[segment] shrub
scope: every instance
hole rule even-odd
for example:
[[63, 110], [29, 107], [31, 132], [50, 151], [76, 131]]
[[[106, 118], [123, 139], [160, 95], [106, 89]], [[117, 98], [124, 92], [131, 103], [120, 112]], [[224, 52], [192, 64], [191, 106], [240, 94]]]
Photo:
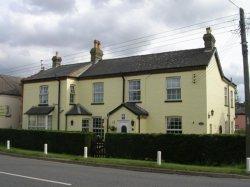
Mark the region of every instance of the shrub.
[[156, 151], [162, 151], [162, 159], [168, 162], [195, 164], [217, 165], [230, 164], [240, 164], [245, 162], [245, 137], [238, 135], [185, 135], [163, 134], [115, 134], [111, 133], [106, 135], [105, 139], [106, 151], [106, 155], [109, 157], [123, 158], [134, 159], [143, 159], [156, 160]]
[[32, 150], [39, 150], [39, 151], [43, 150], [44, 144], [47, 143], [48, 145], [48, 151], [50, 152], [70, 154], [76, 154], [78, 155], [83, 154], [84, 148], [82, 147], [87, 146], [90, 151], [93, 135], [89, 133], [73, 132], [51, 131], [26, 130], [3, 129], [0, 129], [0, 144], [6, 144], [6, 141], [9, 140], [11, 141], [11, 146], [16, 148], [20, 148]]

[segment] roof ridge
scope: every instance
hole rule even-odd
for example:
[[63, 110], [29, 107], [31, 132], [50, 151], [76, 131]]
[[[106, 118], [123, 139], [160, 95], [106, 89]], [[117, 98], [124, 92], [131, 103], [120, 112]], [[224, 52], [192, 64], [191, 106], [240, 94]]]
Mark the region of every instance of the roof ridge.
[[139, 55], [135, 55], [123, 57], [114, 58], [110, 58], [101, 60], [101, 61], [112, 60], [123, 59], [127, 58], [140, 57], [148, 56], [152, 55], [156, 55], [168, 53], [177, 52], [182, 52], [186, 51], [199, 50], [206, 49], [204, 48], [193, 48], [191, 49], [186, 49], [178, 50], [168, 51], [156, 53], [152, 53]]

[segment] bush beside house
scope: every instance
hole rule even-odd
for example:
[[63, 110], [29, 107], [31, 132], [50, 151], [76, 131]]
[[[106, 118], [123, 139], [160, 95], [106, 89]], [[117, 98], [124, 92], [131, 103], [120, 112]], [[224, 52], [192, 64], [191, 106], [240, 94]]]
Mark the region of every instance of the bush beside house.
[[74, 154], [78, 155], [83, 154], [84, 146], [91, 148], [92, 139], [94, 138], [93, 134], [88, 133], [72, 132], [48, 131], [26, 130], [3, 129], [0, 129], [0, 143], [5, 145], [7, 140], [11, 140], [11, 146], [18, 148], [33, 150], [43, 150], [44, 144], [47, 143], [48, 145], [48, 151], [51, 152], [59, 153]]
[[156, 151], [162, 151], [162, 159], [169, 162], [192, 164], [220, 165], [227, 164], [239, 164], [245, 162], [245, 137], [238, 135], [185, 135], [163, 134], [113, 134], [109, 133], [111, 134], [106, 134], [105, 142], [106, 146], [106, 156], [111, 157], [133, 159], [143, 159], [156, 160]]

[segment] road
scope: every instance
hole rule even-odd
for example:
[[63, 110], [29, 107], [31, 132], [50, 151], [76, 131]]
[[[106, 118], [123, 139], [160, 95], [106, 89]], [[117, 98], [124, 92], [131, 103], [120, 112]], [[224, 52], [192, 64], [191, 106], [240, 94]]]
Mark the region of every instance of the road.
[[144, 187], [148, 186], [161, 187], [196, 187], [218, 187], [250, 187], [250, 180], [242, 179], [214, 178], [197, 176], [193, 176], [169, 174], [164, 174], [145, 172], [140, 172], [98, 167], [86, 166], [70, 164], [39, 160], [13, 157], [4, 155], [0, 155], [0, 187], [30, 187], [65, 186], [98, 187], [102, 186], [107, 187], [120, 187], [118, 186], [127, 187]]

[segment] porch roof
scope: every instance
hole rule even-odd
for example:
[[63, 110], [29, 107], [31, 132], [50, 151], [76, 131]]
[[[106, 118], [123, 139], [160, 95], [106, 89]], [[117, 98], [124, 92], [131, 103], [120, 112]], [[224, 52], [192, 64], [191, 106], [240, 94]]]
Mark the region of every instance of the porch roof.
[[122, 107], [124, 107], [133, 113], [138, 116], [147, 116], [149, 115], [147, 111], [139, 106], [135, 103], [129, 102], [125, 102], [127, 103], [123, 103], [107, 114], [110, 115], [114, 113], [120, 109]]
[[79, 104], [74, 104], [76, 105], [73, 105], [71, 109], [65, 114], [67, 115], [92, 115], [86, 108]]
[[30, 115], [47, 115], [53, 111], [54, 109], [54, 107], [50, 106], [34, 106], [30, 108], [25, 114]]

